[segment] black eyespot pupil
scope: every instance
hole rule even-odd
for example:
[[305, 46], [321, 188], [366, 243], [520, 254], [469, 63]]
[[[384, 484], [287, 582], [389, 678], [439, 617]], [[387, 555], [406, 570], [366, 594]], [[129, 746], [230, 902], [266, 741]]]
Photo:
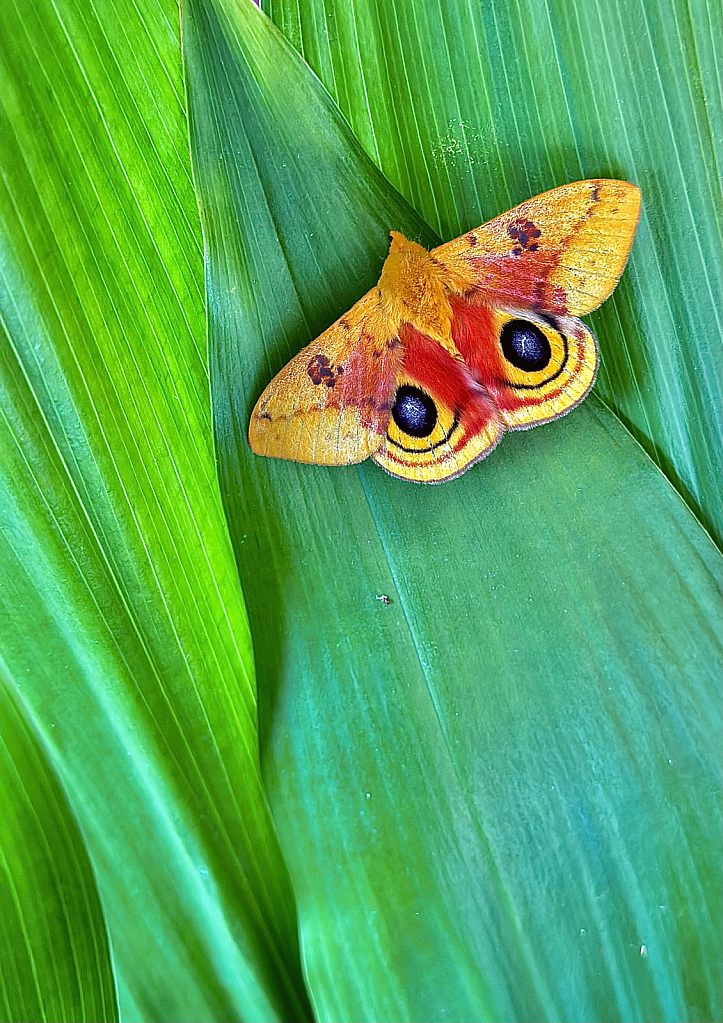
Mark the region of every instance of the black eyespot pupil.
[[425, 437], [431, 434], [437, 422], [437, 410], [433, 399], [425, 392], [412, 386], [404, 385], [398, 388], [392, 411], [392, 416], [397, 426], [403, 433], [415, 437]]
[[549, 364], [551, 357], [551, 350], [549, 341], [541, 329], [533, 323], [523, 320], [513, 320], [505, 323], [501, 333], [501, 345], [504, 356], [511, 364], [522, 371], [533, 372], [542, 370]]

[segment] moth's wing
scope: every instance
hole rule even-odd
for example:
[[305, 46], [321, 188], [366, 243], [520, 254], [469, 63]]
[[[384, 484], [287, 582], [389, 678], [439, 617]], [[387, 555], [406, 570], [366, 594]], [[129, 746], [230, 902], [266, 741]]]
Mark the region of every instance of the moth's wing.
[[592, 333], [579, 319], [566, 315], [535, 312], [531, 310], [489, 303], [484, 293], [472, 294], [468, 297], [449, 296], [453, 315], [451, 328], [453, 340], [473, 375], [484, 386], [496, 403], [502, 423], [509, 429], [525, 429], [554, 419], [573, 408], [586, 396], [594, 381], [598, 364], [597, 344]]
[[504, 425], [511, 429], [525, 429], [563, 415], [583, 399], [594, 382], [598, 364], [597, 344], [590, 330], [576, 317], [594, 309], [611, 293], [625, 265], [639, 217], [641, 192], [633, 185], [621, 181], [597, 180], [570, 184], [533, 198], [498, 218], [435, 250], [432, 255], [440, 265], [450, 293], [453, 339], [471, 371], [494, 398]]
[[591, 312], [611, 294], [624, 268], [632, 243], [640, 213], [640, 190], [634, 185], [622, 181], [601, 179], [577, 182], [551, 190], [525, 202], [504, 214], [432, 251], [432, 256], [442, 266], [447, 286], [460, 296], [481, 291], [498, 303], [544, 311], [551, 314], [579, 316]]
[[253, 410], [249, 428], [249, 442], [254, 453], [271, 457], [328, 465], [350, 464], [364, 460], [383, 443], [394, 395], [396, 380], [402, 357], [402, 346], [380, 305], [377, 288], [369, 292], [348, 312], [290, 361], [267, 386]]
[[495, 402], [469, 371], [468, 367], [437, 342], [405, 323], [400, 331], [404, 354], [396, 385], [393, 404], [383, 442], [373, 454], [373, 459], [390, 474], [417, 482], [438, 483], [459, 475], [490, 452], [501, 438], [504, 428]]

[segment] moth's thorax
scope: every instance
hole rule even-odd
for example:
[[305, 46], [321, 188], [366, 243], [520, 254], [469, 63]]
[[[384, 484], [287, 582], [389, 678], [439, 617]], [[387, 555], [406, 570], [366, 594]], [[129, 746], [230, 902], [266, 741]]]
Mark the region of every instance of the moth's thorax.
[[386, 313], [396, 326], [409, 322], [422, 333], [438, 341], [454, 355], [459, 355], [451, 337], [452, 312], [440, 270], [432, 256], [421, 246], [396, 232], [391, 232], [392, 240], [389, 254], [384, 264], [379, 284], [382, 300]]

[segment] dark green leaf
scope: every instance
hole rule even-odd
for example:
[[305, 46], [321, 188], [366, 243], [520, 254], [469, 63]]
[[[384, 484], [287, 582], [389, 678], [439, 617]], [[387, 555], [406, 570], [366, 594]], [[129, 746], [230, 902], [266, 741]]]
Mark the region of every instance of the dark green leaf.
[[206, 238], [212, 377], [222, 485], [248, 605], [260, 684], [265, 772], [272, 805], [297, 895], [305, 966], [318, 1016], [326, 1020], [706, 1020], [720, 1013], [719, 723], [718, 552], [667, 481], [614, 417], [593, 400], [561, 422], [505, 440], [493, 455], [459, 480], [436, 488], [394, 481], [371, 464], [332, 470], [253, 457], [245, 439], [252, 402], [283, 362], [370, 286], [380, 271], [390, 226], [429, 242], [433, 238], [364, 154], [318, 82], [250, 2], [185, 0], [184, 23], [195, 166]]
[[446, 240], [544, 190], [578, 178], [605, 176], [632, 180], [643, 189], [643, 213], [628, 272], [612, 300], [590, 318], [601, 342], [602, 368], [596, 388], [638, 438], [717, 539], [721, 539], [721, 314], [721, 108], [720, 75], [721, 5], [703, 0], [634, 0], [597, 4], [581, 0], [522, 0], [514, 4], [496, 1], [359, 0], [353, 4], [330, 4], [323, 0], [263, 0], [263, 4], [336, 98], [366, 150], [405, 197]]

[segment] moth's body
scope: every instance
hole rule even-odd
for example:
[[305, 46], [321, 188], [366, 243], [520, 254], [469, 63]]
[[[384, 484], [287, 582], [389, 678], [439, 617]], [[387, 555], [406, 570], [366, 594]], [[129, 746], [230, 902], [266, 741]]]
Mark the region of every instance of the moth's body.
[[439, 343], [454, 356], [459, 357], [451, 332], [452, 310], [448, 297], [450, 293], [443, 268], [431, 254], [420, 245], [407, 239], [397, 231], [392, 231], [390, 251], [383, 267], [378, 286], [380, 304], [384, 313], [397, 334], [404, 323], [408, 323], [421, 333]]
[[264, 391], [252, 415], [248, 438], [255, 453], [327, 465], [356, 463], [371, 455], [388, 473], [420, 482], [439, 482], [456, 476], [490, 452], [507, 429], [526, 429], [562, 415], [582, 400], [594, 382], [598, 358], [594, 336], [577, 317], [597, 307], [613, 290], [627, 259], [639, 215], [640, 193], [636, 187], [620, 181], [578, 182], [549, 192], [430, 252], [395, 231], [379, 283], [284, 368]]

